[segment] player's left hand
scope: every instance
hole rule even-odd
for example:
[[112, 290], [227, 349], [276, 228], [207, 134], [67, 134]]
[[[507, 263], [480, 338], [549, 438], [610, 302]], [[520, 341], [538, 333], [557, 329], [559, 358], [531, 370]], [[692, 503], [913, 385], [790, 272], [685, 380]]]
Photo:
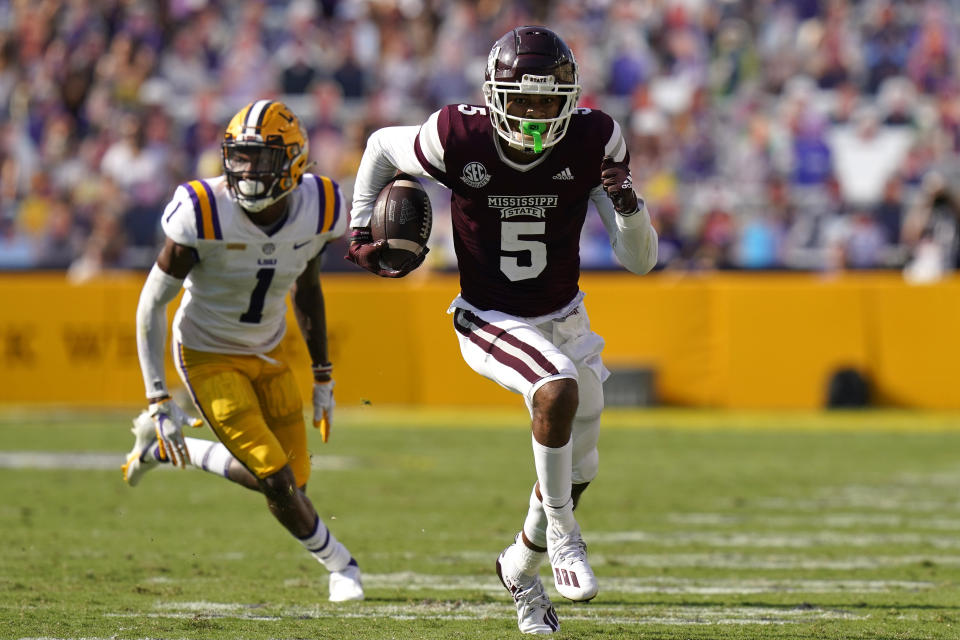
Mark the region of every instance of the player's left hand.
[[628, 216], [638, 211], [639, 207], [638, 197], [633, 189], [632, 179], [629, 167], [626, 162], [615, 162], [611, 156], [604, 156], [601, 165], [601, 184], [604, 190], [613, 203], [616, 211], [623, 216]]
[[162, 400], [151, 403], [148, 410], [149, 415], [153, 418], [156, 430], [161, 456], [168, 458], [173, 465], [183, 468], [190, 462], [190, 456], [182, 434], [182, 427], [187, 426], [199, 426], [203, 423], [187, 414], [170, 398], [168, 397]]
[[322, 440], [325, 444], [328, 440], [332, 425], [332, 417], [335, 404], [333, 395], [334, 385], [334, 381], [331, 379], [324, 382], [315, 382], [313, 389], [313, 403], [314, 413], [313, 426], [320, 429]]

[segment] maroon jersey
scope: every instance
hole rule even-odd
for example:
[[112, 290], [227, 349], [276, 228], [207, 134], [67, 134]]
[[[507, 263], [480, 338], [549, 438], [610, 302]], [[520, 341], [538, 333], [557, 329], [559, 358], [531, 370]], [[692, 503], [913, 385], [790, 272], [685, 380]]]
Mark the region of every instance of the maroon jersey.
[[579, 292], [579, 242], [591, 190], [599, 186], [601, 158], [612, 149], [626, 156], [619, 128], [605, 112], [579, 108], [572, 117], [565, 137], [528, 169], [516, 168], [499, 155], [497, 137], [484, 107], [471, 105], [450, 105], [442, 109], [421, 128], [415, 147], [417, 158], [427, 173], [452, 190], [451, 205], [454, 245], [459, 265], [461, 294], [466, 301], [480, 309], [491, 309], [522, 317], [533, 317], [547, 314], [566, 305]]

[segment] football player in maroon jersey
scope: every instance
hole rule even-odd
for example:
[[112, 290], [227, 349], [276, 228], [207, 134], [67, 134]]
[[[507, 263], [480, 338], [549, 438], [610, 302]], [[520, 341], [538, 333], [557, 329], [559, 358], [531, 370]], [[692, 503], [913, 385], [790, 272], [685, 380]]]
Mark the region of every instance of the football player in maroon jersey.
[[644, 203], [633, 190], [629, 169], [629, 156], [619, 125], [604, 112], [576, 107], [581, 90], [574, 55], [561, 38], [545, 27], [527, 26], [511, 30], [495, 43], [488, 57], [484, 87], [485, 105], [449, 105], [432, 114], [421, 126], [383, 128], [371, 134], [361, 162], [354, 191], [348, 260], [384, 277], [401, 277], [419, 265], [423, 256], [394, 271], [380, 268], [378, 256], [384, 244], [371, 240], [369, 222], [378, 191], [399, 171], [435, 180], [451, 190], [451, 212], [461, 291], [449, 308], [464, 359], [476, 372], [523, 396], [531, 416], [533, 449], [537, 480], [531, 493], [529, 510], [521, 530], [496, 561], [498, 576], [516, 601], [520, 631], [548, 634], [560, 628], [558, 618], [538, 575], [543, 558], [548, 557], [559, 594], [579, 602], [593, 598], [599, 590], [574, 513], [579, 497], [598, 471], [597, 445], [603, 400], [602, 383], [609, 373], [599, 358], [605, 341], [591, 329], [579, 287], [579, 241], [589, 202], [594, 204], [608, 232], [615, 255], [627, 270], [644, 275], [656, 264], [657, 238]]

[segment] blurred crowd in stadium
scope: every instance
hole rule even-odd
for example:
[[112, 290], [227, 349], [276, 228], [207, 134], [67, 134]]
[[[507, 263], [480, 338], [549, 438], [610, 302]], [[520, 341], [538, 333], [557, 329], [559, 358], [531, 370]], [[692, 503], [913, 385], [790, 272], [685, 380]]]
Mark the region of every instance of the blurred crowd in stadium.
[[[660, 238], [660, 269], [903, 269], [924, 280], [956, 266], [957, 199], [951, 195], [960, 140], [960, 11], [954, 2], [927, 0], [558, 0], [554, 1], [320, 0], [229, 2], [222, 0], [0, 0], [0, 269], [65, 269], [77, 281], [109, 269], [148, 269], [159, 245], [159, 213], [179, 182], [220, 173], [220, 139], [229, 115], [257, 97], [282, 97], [308, 126], [314, 170], [340, 181], [347, 199], [367, 134], [388, 124], [419, 124], [432, 110], [452, 102], [482, 103], [483, 67], [492, 41], [518, 24], [546, 24], [563, 36], [577, 54], [584, 91], [580, 106], [603, 108], [621, 123], [630, 146], [635, 183], [648, 200]], [[431, 187], [436, 219], [429, 268], [452, 267], [446, 194]], [[614, 258], [598, 216], [591, 215], [582, 240], [584, 267], [612, 267]], [[334, 246], [326, 269], [349, 269]]]

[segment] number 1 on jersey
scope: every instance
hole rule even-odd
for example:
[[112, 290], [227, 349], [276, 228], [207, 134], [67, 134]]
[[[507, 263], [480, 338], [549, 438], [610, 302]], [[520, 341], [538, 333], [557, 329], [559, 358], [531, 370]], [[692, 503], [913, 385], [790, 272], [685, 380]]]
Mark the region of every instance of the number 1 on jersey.
[[240, 322], [254, 324], [261, 322], [266, 295], [275, 273], [275, 269], [271, 268], [262, 268], [256, 272], [257, 283], [251, 294], [250, 302], [248, 308], [240, 317]]

